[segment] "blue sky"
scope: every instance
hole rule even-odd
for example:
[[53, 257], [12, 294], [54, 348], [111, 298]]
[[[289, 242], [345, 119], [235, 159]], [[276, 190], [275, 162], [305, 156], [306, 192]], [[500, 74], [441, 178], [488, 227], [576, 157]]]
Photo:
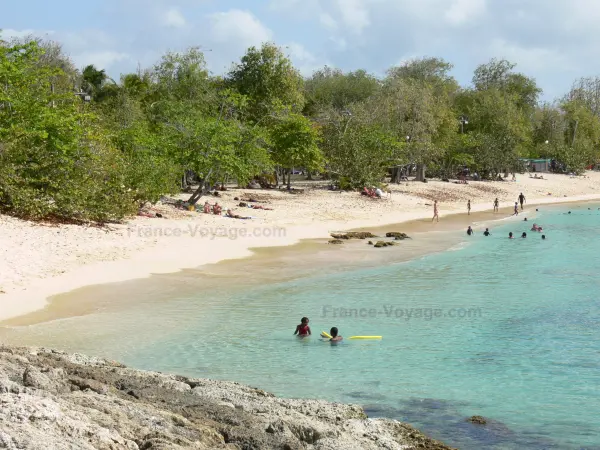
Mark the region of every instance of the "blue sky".
[[567, 92], [575, 78], [600, 74], [600, 59], [596, 50], [600, 43], [600, 0], [238, 0], [28, 0], [14, 1], [4, 0], [0, 20], [3, 38], [33, 34], [60, 42], [79, 68], [91, 63], [105, 69], [116, 80], [120, 74], [153, 65], [166, 50], [183, 50], [191, 45], [203, 47], [211, 71], [222, 74], [249, 46], [272, 40], [282, 47], [306, 76], [325, 64], [347, 70], [362, 68], [376, 74], [384, 74], [387, 68], [415, 57], [440, 56], [455, 65], [453, 73], [462, 85], [469, 84], [474, 68], [494, 57], [505, 58], [517, 64], [517, 69], [536, 79], [545, 92], [544, 98], [550, 100]]

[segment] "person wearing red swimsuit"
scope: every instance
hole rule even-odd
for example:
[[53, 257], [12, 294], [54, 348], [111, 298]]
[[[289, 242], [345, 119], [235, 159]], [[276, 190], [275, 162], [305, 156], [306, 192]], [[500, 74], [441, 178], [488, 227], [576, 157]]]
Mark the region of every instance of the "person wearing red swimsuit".
[[309, 320], [306, 316], [301, 319], [301, 324], [297, 325], [294, 335], [298, 335], [300, 337], [304, 337], [309, 336], [311, 335], [311, 331], [309, 325], [308, 326]]

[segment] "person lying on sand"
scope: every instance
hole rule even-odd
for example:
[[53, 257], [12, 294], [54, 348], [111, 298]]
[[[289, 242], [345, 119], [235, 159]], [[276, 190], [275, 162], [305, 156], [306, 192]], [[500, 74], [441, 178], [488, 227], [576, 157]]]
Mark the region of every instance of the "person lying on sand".
[[217, 203], [219, 202], [215, 202], [212, 209], [213, 213], [213, 214], [217, 215], [221, 215], [222, 211], [222, 207]]
[[252, 209], [269, 210], [274, 210], [271, 208], [265, 207], [261, 205], [248, 205], [248, 207]]
[[212, 213], [211, 212], [212, 207], [208, 201], [206, 201], [203, 207], [203, 213], [208, 214]]
[[246, 217], [235, 214], [233, 212], [231, 209], [228, 209], [226, 213], [226, 216], [231, 218], [238, 219], [242, 219], [246, 220], [247, 219], [251, 219], [251, 217]]

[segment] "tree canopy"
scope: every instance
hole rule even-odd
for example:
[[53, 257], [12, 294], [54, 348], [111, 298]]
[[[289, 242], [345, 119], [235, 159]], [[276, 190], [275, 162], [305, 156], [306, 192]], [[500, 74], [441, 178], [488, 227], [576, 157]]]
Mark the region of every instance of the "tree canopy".
[[554, 158], [565, 171], [580, 172], [600, 159], [600, 77], [588, 77], [575, 81], [572, 89], [557, 101], [540, 103], [541, 90], [534, 79], [522, 73], [510, 61], [494, 59], [475, 68], [471, 85], [461, 86], [452, 75], [453, 65], [441, 59], [429, 57], [411, 60], [389, 69], [383, 78], [359, 69], [351, 72], [325, 66], [304, 79], [282, 49], [272, 43], [249, 48], [224, 76], [211, 75], [200, 47], [165, 54], [153, 66], [111, 78], [103, 68], [91, 64], [78, 70], [57, 43], [29, 37], [0, 42], [0, 210], [27, 218], [102, 222], [122, 219], [145, 203], [157, 201], [162, 195], [188, 189], [190, 173], [198, 184], [188, 201], [195, 203], [216, 183], [232, 180], [243, 186], [253, 179], [274, 173], [286, 175], [289, 189], [293, 168], [302, 168], [311, 173], [323, 172], [342, 188], [358, 188], [383, 181], [390, 168], [416, 166], [418, 178], [453, 175], [464, 165], [490, 179], [503, 172], [522, 170], [521, 158]]

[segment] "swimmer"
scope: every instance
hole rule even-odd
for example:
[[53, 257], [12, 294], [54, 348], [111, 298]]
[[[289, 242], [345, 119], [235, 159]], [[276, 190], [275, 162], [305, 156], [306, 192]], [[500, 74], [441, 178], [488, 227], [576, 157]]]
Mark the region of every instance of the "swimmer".
[[486, 237], [491, 235], [491, 233], [490, 233], [488, 228], [487, 227], [483, 234], [485, 235], [483, 236], [487, 236]]
[[528, 219], [526, 218], [524, 218], [524, 221], [528, 221]]
[[514, 239], [513, 234], [512, 232], [509, 232], [509, 239]]
[[527, 236], [526, 232], [523, 232], [521, 238], [526, 238]]
[[311, 331], [309, 325], [309, 320], [306, 316], [301, 319], [301, 324], [297, 325], [294, 335], [298, 335], [300, 337], [306, 337], [311, 335]]
[[333, 327], [330, 329], [330, 333], [331, 337], [330, 342], [338, 342], [343, 340], [343, 338], [342, 336], [338, 336], [338, 331], [337, 327]]
[[542, 235], [542, 240], [545, 240], [546, 238], [546, 236], [544, 235]]
[[473, 231], [470, 225], [467, 230], [467, 233], [470, 237], [473, 233]]

